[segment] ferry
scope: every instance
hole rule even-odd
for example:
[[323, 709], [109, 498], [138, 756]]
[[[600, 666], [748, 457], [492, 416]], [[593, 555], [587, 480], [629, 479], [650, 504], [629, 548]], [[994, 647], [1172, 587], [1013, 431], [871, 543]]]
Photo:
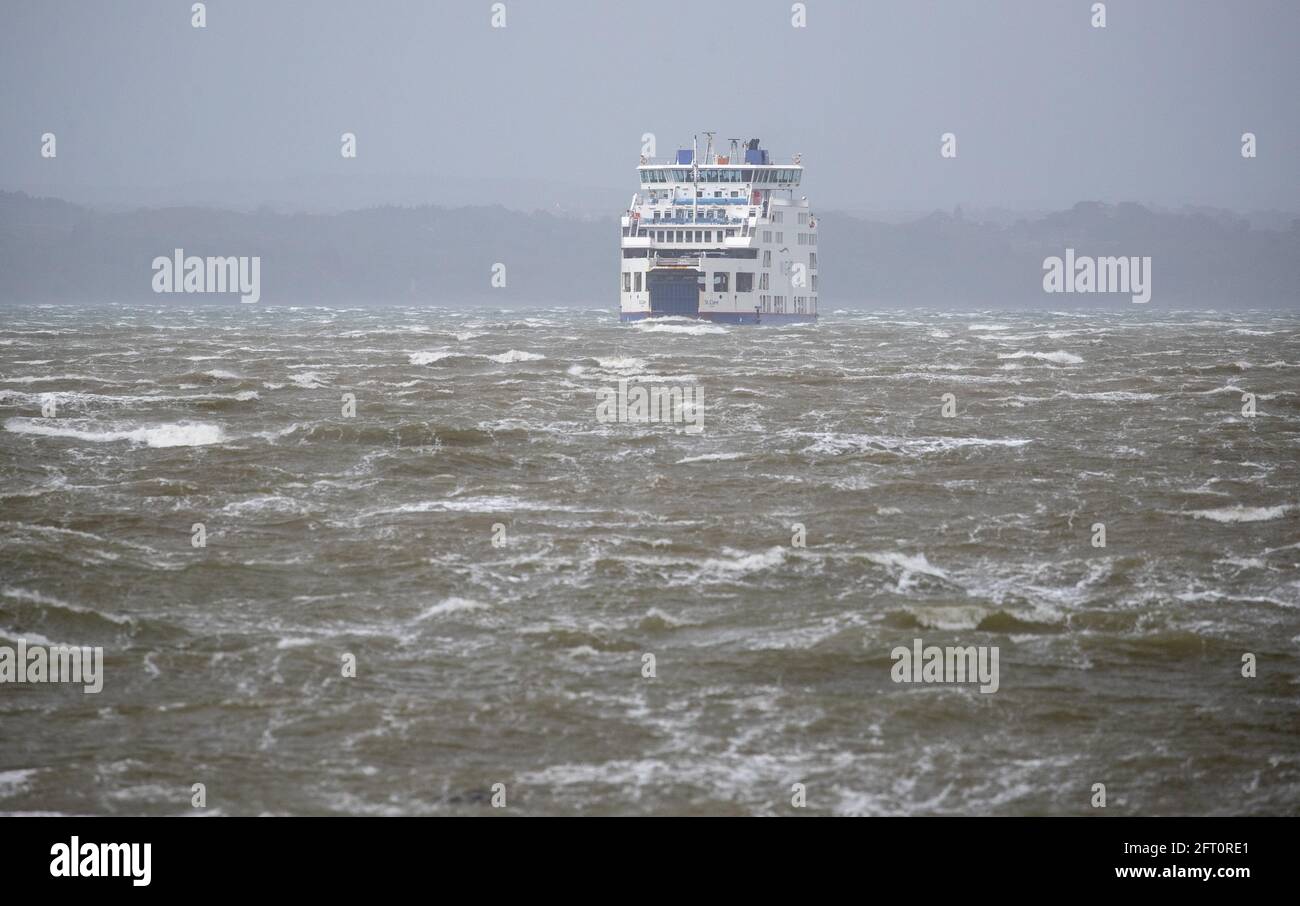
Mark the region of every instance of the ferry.
[[620, 320], [631, 321], [656, 317], [681, 317], [736, 324], [784, 324], [816, 321], [818, 308], [817, 221], [805, 197], [795, 197], [804, 170], [798, 153], [787, 164], [773, 161], [758, 139], [732, 139], [726, 155], [714, 148], [713, 133], [706, 133], [705, 151], [700, 155], [698, 135], [669, 162], [657, 162], [643, 155], [638, 168], [641, 186], [621, 218]]

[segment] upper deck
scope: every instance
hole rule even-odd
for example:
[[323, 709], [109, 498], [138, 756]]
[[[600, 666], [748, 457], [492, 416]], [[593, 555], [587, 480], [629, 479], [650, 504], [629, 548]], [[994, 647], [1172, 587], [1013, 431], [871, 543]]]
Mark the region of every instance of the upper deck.
[[801, 164], [743, 165], [730, 165], [724, 156], [719, 163], [699, 166], [697, 176], [695, 167], [676, 164], [645, 163], [638, 167], [642, 188], [647, 189], [656, 186], [678, 184], [710, 183], [760, 186], [771, 189], [791, 189], [800, 186], [803, 168]]

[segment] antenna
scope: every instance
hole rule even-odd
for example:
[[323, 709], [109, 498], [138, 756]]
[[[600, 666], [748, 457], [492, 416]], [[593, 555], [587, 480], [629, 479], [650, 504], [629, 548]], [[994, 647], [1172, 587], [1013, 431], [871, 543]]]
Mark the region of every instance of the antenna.
[[692, 156], [692, 204], [691, 219], [692, 223], [698, 222], [698, 198], [699, 194], [698, 185], [699, 179], [698, 134], [693, 135]]
[[715, 165], [716, 161], [713, 155], [713, 138], [716, 133], [714, 132], [705, 132], [707, 139], [705, 158], [706, 163]]

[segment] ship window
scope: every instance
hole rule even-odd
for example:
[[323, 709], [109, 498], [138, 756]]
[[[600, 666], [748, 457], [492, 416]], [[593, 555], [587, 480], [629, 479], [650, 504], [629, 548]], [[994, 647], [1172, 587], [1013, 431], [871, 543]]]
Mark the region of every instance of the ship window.
[[634, 273], [633, 287], [634, 287], [633, 291], [640, 292], [642, 288], [642, 276], [640, 271]]
[[810, 252], [810, 269], [817, 269], [817, 256], [815, 252]]
[[631, 292], [631, 272], [623, 272], [623, 292]]
[[818, 276], [814, 274], [811, 278], [811, 290], [816, 291], [818, 287]]
[[702, 231], [696, 230], [698, 231], [694, 231], [694, 242], [699, 243], [703, 242]]
[[753, 288], [753, 278], [754, 274], [751, 272], [738, 272], [736, 276], [736, 292], [752, 292]]
[[762, 242], [766, 244], [772, 242], [772, 232], [769, 230], [764, 230], [762, 236]]
[[760, 275], [760, 289], [769, 289], [769, 276], [766, 272]]
[[713, 275], [713, 292], [727, 292], [729, 282], [728, 277], [728, 273], [724, 272], [718, 272]]
[[771, 267], [771, 250], [765, 250], [763, 254], [763, 267]]

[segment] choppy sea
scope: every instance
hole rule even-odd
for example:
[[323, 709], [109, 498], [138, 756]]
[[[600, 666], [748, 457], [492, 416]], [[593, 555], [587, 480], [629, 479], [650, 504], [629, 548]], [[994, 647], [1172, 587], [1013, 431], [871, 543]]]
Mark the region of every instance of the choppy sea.
[[[1094, 784], [1105, 784], [1108, 814], [1295, 814], [1300, 811], [1300, 315], [1290, 313], [834, 311], [814, 326], [752, 328], [672, 320], [623, 326], [609, 309], [279, 308], [273, 306], [17, 307], [0, 311], [0, 644], [101, 646], [105, 655], [103, 692], [62, 684], [0, 684], [0, 812], [123, 814], [490, 814], [495, 784], [516, 814], [787, 814], [799, 783], [811, 814], [1093, 814]], [[927, 645], [998, 647], [1000, 688], [893, 682], [891, 650], [919, 638]], [[597, 392], [627, 385], [699, 388], [700, 433], [676, 423], [598, 420]], [[206, 808], [192, 807], [193, 783], [204, 783]]]

